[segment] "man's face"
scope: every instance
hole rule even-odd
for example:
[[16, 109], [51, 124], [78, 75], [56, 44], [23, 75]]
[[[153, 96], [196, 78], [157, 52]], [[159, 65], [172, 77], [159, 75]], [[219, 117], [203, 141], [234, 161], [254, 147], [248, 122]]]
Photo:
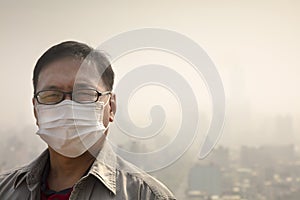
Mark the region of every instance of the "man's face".
[[[75, 89], [84, 89], [89, 88], [95, 89], [100, 92], [108, 91], [101, 80], [99, 80], [98, 74], [96, 77], [97, 72], [96, 68], [92, 67], [85, 67], [80, 69], [81, 65], [81, 61], [77, 59], [69, 58], [62, 58], [47, 65], [43, 68], [39, 75], [36, 91], [38, 92], [42, 90], [52, 89], [57, 90], [68, 92], [72, 91]], [[105, 107], [104, 111], [103, 122], [106, 127], [109, 122], [113, 122], [115, 111], [116, 111], [115, 96], [113, 93], [111, 96], [107, 95], [108, 96], [101, 97], [101, 101], [105, 102], [109, 101]], [[35, 98], [32, 103], [37, 103]], [[65, 99], [71, 99], [68, 95]], [[76, 74], [80, 68], [79, 75]], [[76, 88], [74, 88], [74, 84], [76, 81]], [[35, 113], [35, 115], [38, 125], [38, 120]]]

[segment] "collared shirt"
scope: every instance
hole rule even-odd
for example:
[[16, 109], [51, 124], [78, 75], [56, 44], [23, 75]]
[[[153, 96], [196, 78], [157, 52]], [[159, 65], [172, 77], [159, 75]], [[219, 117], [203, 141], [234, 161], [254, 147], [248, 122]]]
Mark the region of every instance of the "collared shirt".
[[[171, 192], [161, 183], [154, 178], [122, 159], [114, 153], [109, 144], [106, 141], [88, 173], [84, 176], [73, 186], [73, 190], [69, 200], [108, 200], [112, 199], [117, 200], [154, 200], [163, 199], [168, 200], [175, 199]], [[40, 192], [42, 175], [46, 165], [49, 160], [49, 153], [46, 149], [38, 158], [28, 165], [8, 173], [0, 175], [0, 199], [11, 199], [34, 200], [40, 200]]]

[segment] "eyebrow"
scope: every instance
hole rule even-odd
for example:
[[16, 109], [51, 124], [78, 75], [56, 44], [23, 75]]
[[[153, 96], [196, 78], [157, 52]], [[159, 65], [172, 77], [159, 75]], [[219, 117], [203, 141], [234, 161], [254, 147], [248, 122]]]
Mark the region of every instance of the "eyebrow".
[[74, 88], [79, 88], [90, 89], [94, 89], [96, 88], [90, 85], [91, 84], [81, 83], [76, 83], [74, 86]]
[[50, 86], [46, 86], [48, 87], [43, 88], [43, 90], [48, 90], [51, 89], [49, 90], [56, 89], [60, 89], [56, 86], [52, 85]]
[[[76, 83], [73, 88], [73, 90], [76, 89], [96, 89], [96, 88], [90, 85], [91, 84], [81, 83]], [[64, 91], [58, 87], [54, 85], [49, 85], [51, 86], [47, 86], [41, 90], [57, 90]]]

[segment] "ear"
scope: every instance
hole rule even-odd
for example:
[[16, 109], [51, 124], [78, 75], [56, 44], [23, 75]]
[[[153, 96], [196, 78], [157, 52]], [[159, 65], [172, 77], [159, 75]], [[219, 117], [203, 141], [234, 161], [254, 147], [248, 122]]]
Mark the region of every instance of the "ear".
[[111, 95], [110, 102], [109, 101], [110, 105], [109, 121], [112, 122], [114, 121], [114, 119], [116, 111], [116, 96], [113, 92]]
[[32, 98], [33, 109], [35, 120], [36, 118], [36, 124], [38, 127], [38, 122], [37, 115], [35, 107], [35, 100], [36, 102], [35, 98]]

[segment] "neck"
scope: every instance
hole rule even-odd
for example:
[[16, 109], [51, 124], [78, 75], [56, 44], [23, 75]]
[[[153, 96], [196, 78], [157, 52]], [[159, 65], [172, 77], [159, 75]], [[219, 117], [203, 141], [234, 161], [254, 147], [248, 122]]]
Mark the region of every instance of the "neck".
[[61, 155], [56, 152], [50, 147], [49, 146], [50, 160], [50, 169], [48, 177], [48, 182], [49, 188], [55, 191], [60, 191], [64, 189], [72, 187], [87, 171], [90, 167], [94, 161], [95, 159], [88, 151], [81, 155], [81, 156], [74, 158], [69, 158]]

